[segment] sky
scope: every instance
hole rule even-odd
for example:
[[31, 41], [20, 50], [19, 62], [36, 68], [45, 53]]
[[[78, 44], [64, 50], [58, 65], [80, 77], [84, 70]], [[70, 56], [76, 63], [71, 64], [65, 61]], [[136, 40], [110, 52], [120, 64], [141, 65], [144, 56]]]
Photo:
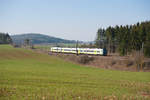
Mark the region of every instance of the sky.
[[106, 28], [109, 26], [133, 24], [136, 24], [137, 22], [148, 21], [150, 20], [150, 0], [0, 0], [0, 32], [6, 32], [10, 34], [10, 35], [26, 33], [39, 33], [62, 38], [72, 40], [89, 41], [93, 41], [96, 37], [96, 33], [99, 27], [100, 28]]

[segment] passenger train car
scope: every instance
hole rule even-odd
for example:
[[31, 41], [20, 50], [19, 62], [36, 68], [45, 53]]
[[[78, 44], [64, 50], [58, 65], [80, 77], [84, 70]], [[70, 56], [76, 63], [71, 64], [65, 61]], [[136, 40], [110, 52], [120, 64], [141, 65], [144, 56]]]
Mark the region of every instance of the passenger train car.
[[106, 49], [92, 48], [67, 48], [55, 47], [51, 47], [50, 51], [52, 52], [59, 53], [64, 53], [77, 54], [83, 54], [96, 55], [101, 55], [106, 56], [107, 54], [107, 50]]

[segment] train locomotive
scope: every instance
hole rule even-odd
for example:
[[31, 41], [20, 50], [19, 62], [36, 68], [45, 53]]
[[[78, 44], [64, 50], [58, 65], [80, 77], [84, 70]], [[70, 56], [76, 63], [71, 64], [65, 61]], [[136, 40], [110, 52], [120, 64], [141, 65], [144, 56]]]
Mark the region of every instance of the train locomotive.
[[75, 54], [82, 54], [93, 55], [97, 55], [106, 56], [107, 54], [107, 50], [106, 49], [94, 48], [69, 48], [55, 47], [51, 47], [50, 50], [51, 52], [58, 53], [62, 53]]

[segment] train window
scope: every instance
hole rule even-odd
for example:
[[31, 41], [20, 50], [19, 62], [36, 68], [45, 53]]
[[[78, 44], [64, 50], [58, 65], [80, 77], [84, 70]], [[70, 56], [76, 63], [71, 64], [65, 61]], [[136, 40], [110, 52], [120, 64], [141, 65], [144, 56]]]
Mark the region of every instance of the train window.
[[95, 52], [92, 50], [84, 50], [84, 52]]
[[69, 49], [64, 49], [64, 51], [72, 51]]
[[92, 50], [88, 50], [88, 52], [94, 52]]

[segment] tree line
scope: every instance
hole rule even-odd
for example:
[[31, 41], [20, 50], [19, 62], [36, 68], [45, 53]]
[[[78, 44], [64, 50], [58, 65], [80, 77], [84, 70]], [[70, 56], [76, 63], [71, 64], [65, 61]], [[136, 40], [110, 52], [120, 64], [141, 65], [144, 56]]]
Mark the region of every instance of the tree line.
[[8, 33], [0, 33], [0, 44], [11, 44], [12, 42], [12, 40]]
[[147, 21], [143, 22], [132, 25], [119, 26], [117, 25], [114, 27], [109, 26], [108, 28], [104, 29], [105, 28], [100, 28], [98, 29], [95, 41], [95, 45], [100, 48], [107, 48], [108, 52], [111, 53], [119, 52], [121, 56], [122, 55], [126, 55], [132, 53], [134, 51], [138, 51], [142, 50], [145, 56], [149, 56], [150, 58], [150, 21]]

